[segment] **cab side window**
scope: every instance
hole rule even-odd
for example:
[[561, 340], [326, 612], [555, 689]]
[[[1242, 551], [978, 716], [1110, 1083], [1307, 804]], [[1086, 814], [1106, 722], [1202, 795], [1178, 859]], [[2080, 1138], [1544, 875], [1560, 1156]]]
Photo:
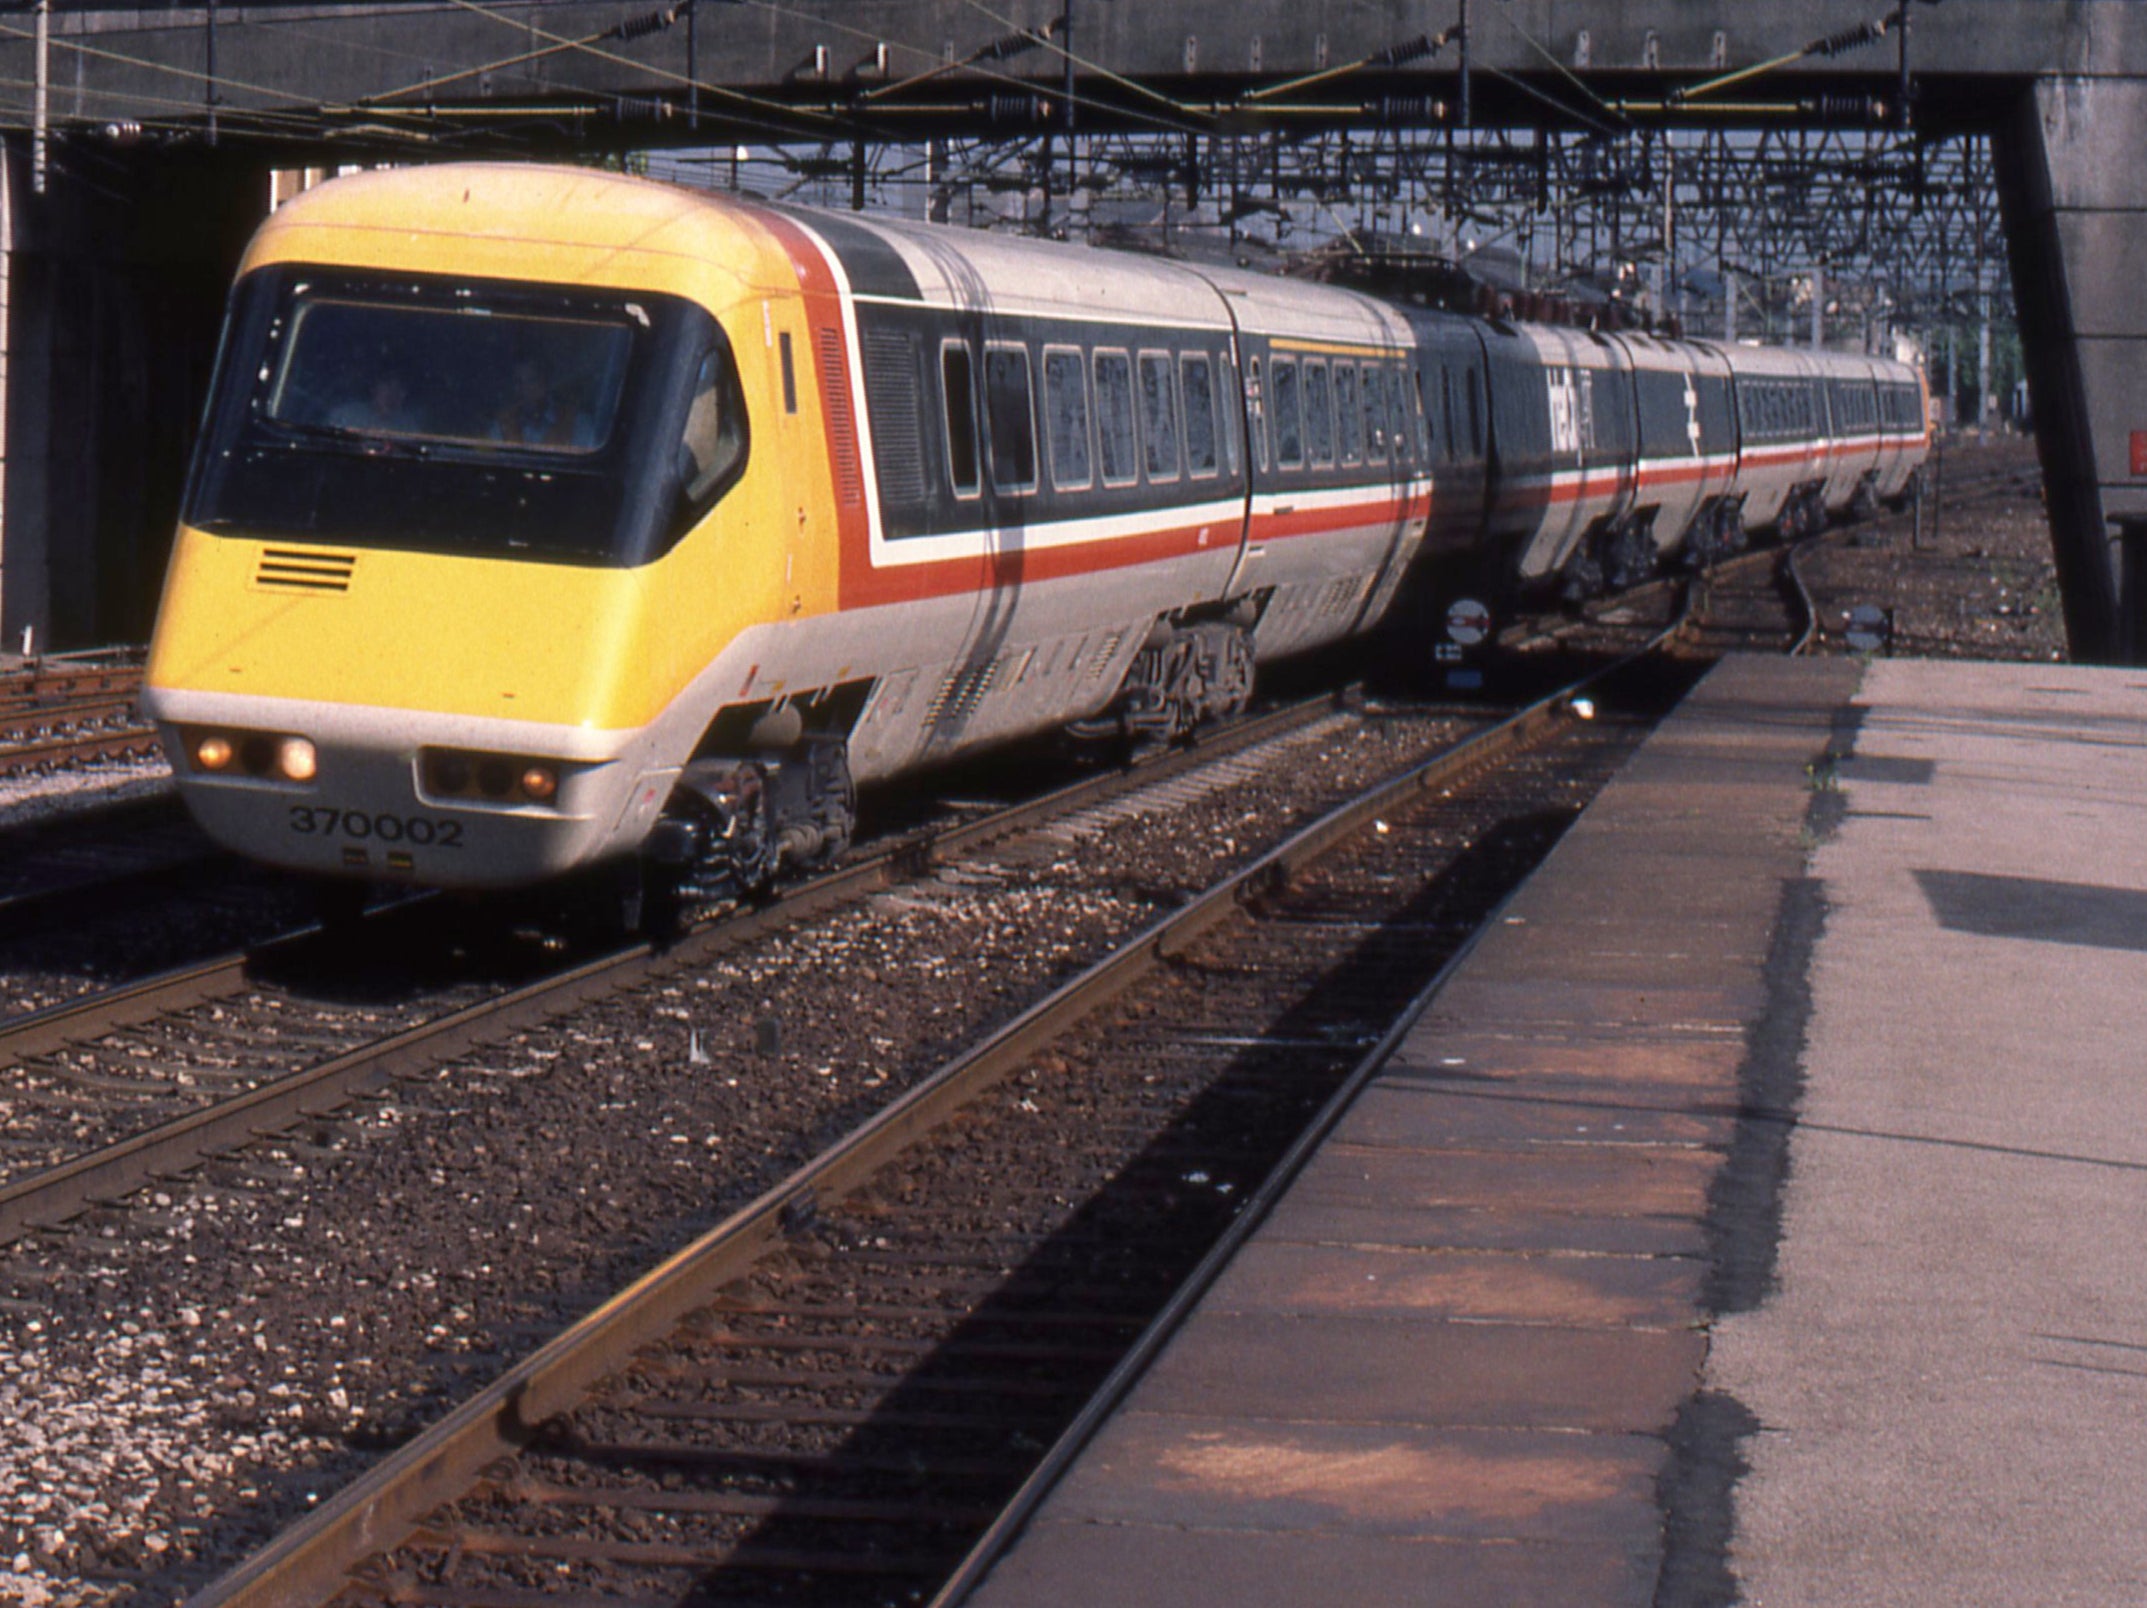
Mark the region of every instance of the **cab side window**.
[[704, 354], [698, 366], [677, 453], [680, 529], [707, 511], [743, 470], [749, 444], [744, 400], [727, 350], [713, 349]]

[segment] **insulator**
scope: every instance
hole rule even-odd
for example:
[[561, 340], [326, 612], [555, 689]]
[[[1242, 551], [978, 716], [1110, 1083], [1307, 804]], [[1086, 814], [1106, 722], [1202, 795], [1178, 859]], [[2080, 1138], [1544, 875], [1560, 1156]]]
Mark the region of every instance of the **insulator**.
[[670, 103], [658, 97], [620, 96], [614, 98], [614, 114], [618, 121], [639, 120], [668, 121], [674, 114], [674, 109]]
[[1445, 101], [1429, 96], [1381, 96], [1370, 100], [1366, 109], [1373, 120], [1381, 126], [1396, 127], [1410, 127], [1445, 122], [1449, 109]]
[[101, 131], [106, 140], [117, 145], [128, 146], [140, 143], [144, 136], [143, 126], [137, 121], [121, 120], [105, 124]]
[[653, 12], [619, 23], [609, 30], [603, 37], [621, 41], [635, 40], [666, 29], [674, 24], [684, 7], [676, 6], [664, 10]]
[[1823, 94], [1799, 102], [1800, 110], [1827, 123], [1883, 122], [1888, 112], [1887, 102], [1869, 96], [1848, 94]]
[[1878, 41], [1884, 37], [1885, 26], [1883, 22], [1867, 21], [1857, 27], [1845, 30], [1813, 42], [1805, 47], [1804, 55], [1816, 55], [1831, 58], [1866, 44]]
[[1039, 124], [1049, 121], [1052, 115], [1052, 104], [1048, 98], [1034, 95], [1003, 94], [987, 97], [981, 107], [988, 121], [994, 124]]
[[1001, 61], [1035, 48], [1040, 42], [1036, 35], [1024, 31], [1005, 36], [985, 46], [970, 59], [974, 61]]
[[1442, 41], [1426, 33], [1405, 43], [1389, 47], [1371, 58], [1374, 65], [1397, 67], [1435, 55], [1442, 46]]

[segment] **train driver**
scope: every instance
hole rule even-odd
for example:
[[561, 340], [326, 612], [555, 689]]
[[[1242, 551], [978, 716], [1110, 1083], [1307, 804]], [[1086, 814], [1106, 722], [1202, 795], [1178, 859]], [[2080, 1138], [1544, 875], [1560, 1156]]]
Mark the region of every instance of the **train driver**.
[[336, 428], [373, 432], [404, 434], [420, 433], [422, 426], [409, 401], [408, 388], [401, 374], [391, 366], [383, 366], [375, 371], [364, 395], [348, 398], [330, 413], [328, 423]]
[[558, 392], [544, 363], [534, 358], [523, 358], [514, 364], [508, 402], [496, 418], [492, 432], [493, 439], [504, 443], [587, 449], [596, 445], [590, 420], [572, 408]]

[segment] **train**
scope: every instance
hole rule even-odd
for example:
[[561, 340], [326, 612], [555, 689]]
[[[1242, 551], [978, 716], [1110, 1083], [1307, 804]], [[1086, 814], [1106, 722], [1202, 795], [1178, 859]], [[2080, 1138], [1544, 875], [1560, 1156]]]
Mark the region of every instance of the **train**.
[[748, 893], [840, 854], [855, 829], [857, 787], [1050, 728], [1167, 742], [1245, 705], [1263, 664], [1373, 631], [1408, 582], [1502, 601], [1543, 589], [1593, 590], [1902, 497], [1929, 444], [1918, 371], [1874, 357], [1738, 346], [1466, 314], [1345, 286], [706, 192], [580, 167], [471, 163], [352, 174], [286, 202], [259, 229], [239, 267], [170, 561], [142, 691], [190, 811], [211, 837], [249, 857], [317, 878], [492, 891], [588, 874], [673, 902]]

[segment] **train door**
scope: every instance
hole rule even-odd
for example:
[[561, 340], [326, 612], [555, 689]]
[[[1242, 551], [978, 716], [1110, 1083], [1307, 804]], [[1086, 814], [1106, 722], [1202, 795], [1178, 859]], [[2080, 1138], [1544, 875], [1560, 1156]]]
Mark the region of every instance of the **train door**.
[[1367, 478], [1382, 481], [1394, 504], [1387, 553], [1368, 589], [1358, 622], [1359, 628], [1386, 612], [1407, 570], [1422, 551], [1431, 527], [1433, 488], [1430, 465], [1419, 460], [1419, 433], [1413, 415], [1414, 386], [1407, 379], [1417, 355], [1412, 347], [1393, 348], [1356, 366], [1357, 403], [1362, 415], [1361, 443]]
[[1235, 556], [1222, 595], [1234, 599], [1245, 572], [1252, 525], [1255, 491], [1270, 475], [1269, 436], [1267, 413], [1268, 356], [1264, 342], [1255, 344], [1246, 334], [1228, 295], [1220, 298], [1230, 319], [1230, 375], [1238, 389], [1237, 415], [1241, 440], [1242, 485], [1235, 537]]
[[1421, 391], [1432, 472], [1432, 528], [1426, 544], [1434, 556], [1474, 553], [1483, 543], [1485, 526], [1486, 462], [1482, 439], [1484, 419], [1482, 349], [1470, 326], [1458, 319], [1442, 319], [1434, 331], [1419, 335], [1425, 341]]

